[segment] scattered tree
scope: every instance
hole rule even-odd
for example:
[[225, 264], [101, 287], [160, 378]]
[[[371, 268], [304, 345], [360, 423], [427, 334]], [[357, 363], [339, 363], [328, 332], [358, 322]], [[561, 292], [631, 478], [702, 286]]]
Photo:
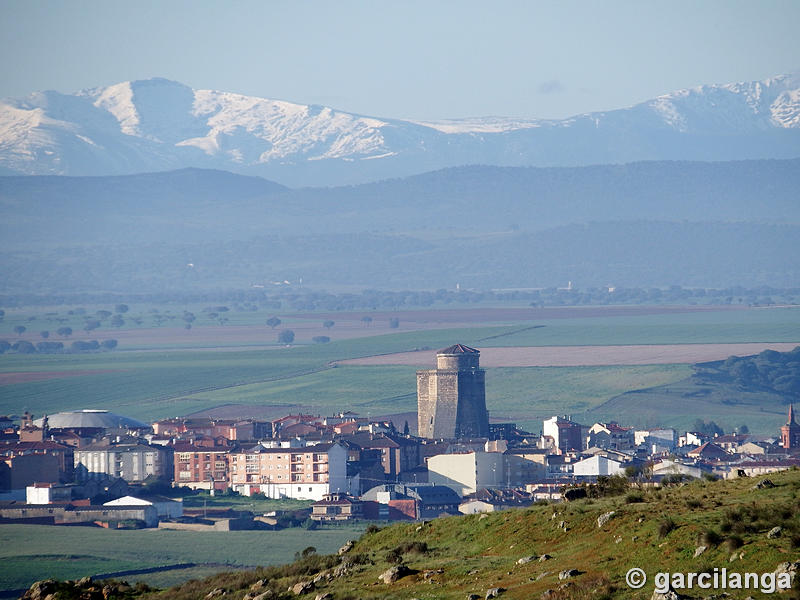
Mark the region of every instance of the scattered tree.
[[121, 327], [125, 322], [121, 315], [122, 314], [115, 314], [111, 319], [110, 324], [115, 327]]
[[330, 337], [326, 336], [314, 336], [311, 340], [315, 343], [321, 344], [330, 342]]
[[328, 329], [332, 328], [335, 324], [335, 321], [331, 320], [326, 320], [323, 322], [323, 326], [327, 329]]
[[6, 340], [0, 340], [0, 354], [4, 353], [10, 349], [11, 348], [11, 344]]
[[703, 420], [698, 418], [694, 423], [693, 427], [693, 431], [706, 434], [711, 436], [722, 435], [725, 433], [714, 421], [706, 422]]
[[99, 328], [101, 325], [99, 321], [95, 320], [87, 320], [83, 328], [87, 333], [94, 330], [95, 329]]
[[394, 329], [399, 327], [399, 318], [395, 317], [389, 319], [389, 327]]
[[44, 330], [40, 332], [40, 336], [44, 339], [50, 338], [49, 337], [49, 331], [45, 330]]
[[39, 342], [36, 346], [37, 350], [41, 353], [54, 353], [59, 352], [63, 350], [63, 342], [54, 342], [48, 341], [46, 342]]
[[104, 349], [108, 350], [112, 350], [116, 348], [118, 344], [117, 340], [115, 339], [107, 339], [109, 340], [105, 340], [100, 344]]
[[124, 313], [128, 312], [129, 308], [127, 304], [117, 304], [115, 307], [115, 311], [118, 313]]
[[21, 340], [12, 345], [11, 349], [19, 353], [24, 354], [36, 353], [36, 349], [34, 345], [30, 342], [25, 340]]
[[19, 336], [20, 336], [28, 329], [24, 326], [22, 325], [18, 325], [14, 327], [14, 332]]
[[277, 326], [281, 324], [282, 321], [278, 318], [274, 316], [266, 320], [266, 325], [270, 326], [273, 329]]
[[64, 338], [68, 337], [73, 334], [73, 330], [69, 327], [64, 326], [66, 327], [62, 327], [57, 330], [57, 334]]
[[280, 332], [278, 336], [278, 342], [284, 344], [290, 344], [295, 340], [295, 335], [293, 331], [288, 329], [285, 329]]
[[96, 313], [97, 317], [101, 320], [103, 320], [111, 316], [112, 314], [110, 311], [106, 310], [98, 310]]
[[369, 316], [365, 316], [361, 318], [361, 321], [366, 325], [364, 326], [369, 326], [373, 319]]

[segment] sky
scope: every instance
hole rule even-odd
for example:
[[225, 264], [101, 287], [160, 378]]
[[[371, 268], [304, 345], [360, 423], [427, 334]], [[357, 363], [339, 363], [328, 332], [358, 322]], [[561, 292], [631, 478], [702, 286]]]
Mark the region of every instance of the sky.
[[629, 106], [672, 91], [703, 84], [758, 80], [800, 69], [800, 1], [794, 0], [530, 1], [324, 1], [82, 0], [0, 0], [0, 97], [18, 97], [46, 89], [69, 92], [131, 80], [163, 76], [198, 89], [215, 89], [306, 104], [321, 104], [356, 113], [381, 117], [425, 120], [486, 116], [553, 118]]

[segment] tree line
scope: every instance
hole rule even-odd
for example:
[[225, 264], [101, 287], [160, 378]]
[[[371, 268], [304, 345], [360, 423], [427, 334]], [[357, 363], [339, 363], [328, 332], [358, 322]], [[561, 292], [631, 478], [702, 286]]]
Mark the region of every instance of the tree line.
[[35, 343], [25, 340], [21, 340], [10, 342], [7, 340], [0, 340], [0, 355], [9, 352], [13, 352], [21, 354], [37, 354], [82, 353], [114, 350], [118, 345], [117, 339], [108, 339], [103, 341], [93, 340], [85, 341], [79, 340], [75, 340], [67, 348], [62, 341], [44, 341]]

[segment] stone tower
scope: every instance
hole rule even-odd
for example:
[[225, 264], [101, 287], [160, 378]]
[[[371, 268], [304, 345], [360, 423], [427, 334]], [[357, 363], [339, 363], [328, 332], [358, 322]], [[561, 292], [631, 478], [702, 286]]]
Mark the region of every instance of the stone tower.
[[800, 447], [800, 426], [796, 423], [792, 404], [790, 404], [788, 414], [787, 424], [781, 427], [781, 446], [786, 449], [792, 449]]
[[437, 351], [436, 369], [417, 371], [418, 419], [418, 436], [433, 439], [452, 439], [482, 437], [489, 437], [488, 414], [485, 401], [485, 371], [479, 368], [479, 350], [459, 344]]

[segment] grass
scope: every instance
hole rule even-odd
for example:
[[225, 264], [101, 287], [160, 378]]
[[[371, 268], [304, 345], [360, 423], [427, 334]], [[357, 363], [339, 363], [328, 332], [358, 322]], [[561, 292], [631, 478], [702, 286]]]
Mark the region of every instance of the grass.
[[[313, 544], [321, 554], [335, 552], [346, 540], [357, 537], [364, 526], [351, 526], [317, 530], [310, 532], [300, 528], [277, 531], [194, 532], [159, 530], [120, 531], [86, 527], [60, 527], [12, 524], [0, 526], [0, 590], [26, 587], [36, 580], [48, 578], [75, 579], [89, 575], [183, 563], [214, 565], [213, 571], [227, 570], [225, 565], [240, 567], [279, 564], [290, 561], [296, 552]], [[175, 578], [186, 579], [195, 573], [167, 572], [130, 577], [129, 580], [164, 581]]]
[[147, 420], [191, 413], [217, 404], [196, 398], [188, 398], [206, 390], [266, 381], [288, 380], [310, 372], [328, 368], [330, 361], [371, 355], [382, 352], [408, 351], [418, 347], [443, 347], [456, 339], [471, 343], [483, 335], [505, 330], [501, 328], [470, 329], [425, 331], [355, 339], [321, 345], [292, 347], [273, 350], [138, 352], [115, 352], [96, 354], [29, 355], [8, 354], [0, 356], [0, 372], [31, 372], [101, 370], [106, 372], [0, 386], [0, 414], [20, 414], [27, 409], [37, 414], [84, 408], [103, 408], [117, 411], [128, 416]]
[[482, 342], [484, 346], [507, 346], [632, 345], [710, 343], [780, 342], [800, 342], [800, 307], [762, 309], [706, 311], [681, 313], [657, 314], [641, 316], [597, 317], [578, 319], [557, 319], [537, 321], [536, 324], [545, 326], [534, 329], [517, 328], [518, 332]]
[[[84, 408], [104, 408], [147, 421], [165, 417], [188, 414], [227, 403], [315, 408], [320, 411], [352, 410], [370, 416], [416, 410], [414, 367], [389, 366], [329, 368], [331, 361], [383, 353], [442, 347], [457, 341], [472, 345], [576, 344], [593, 345], [628, 343], [784, 341], [800, 339], [800, 309], [775, 309], [719, 311], [635, 317], [604, 317], [552, 320], [539, 329], [524, 329], [530, 324], [407, 332], [337, 341], [328, 344], [271, 349], [140, 351], [118, 351], [100, 354], [26, 355], [0, 355], [0, 372], [21, 372], [103, 370], [99, 373], [0, 386], [0, 413], [20, 414], [26, 409], [36, 414]], [[698, 416], [734, 427], [746, 422], [754, 432], [773, 432], [778, 415], [757, 405], [730, 407], [689, 397], [658, 398], [650, 402], [606, 401], [625, 392], [679, 382], [691, 373], [686, 365], [606, 367], [496, 368], [487, 371], [487, 404], [493, 416], [538, 431], [542, 417], [566, 413], [583, 420], [618, 419], [637, 426], [666, 425], [688, 427]]]
[[[699, 572], [723, 567], [735, 572], [771, 573], [783, 562], [797, 559], [790, 536], [768, 539], [765, 532], [779, 524], [789, 533], [800, 529], [800, 470], [769, 474], [776, 488], [755, 490], [753, 478], [715, 482], [703, 481], [655, 490], [635, 490], [641, 501], [627, 502], [624, 495], [474, 515], [432, 520], [426, 524], [398, 524], [383, 528], [370, 528], [343, 560], [350, 564], [348, 575], [319, 583], [313, 594], [331, 593], [334, 598], [359, 598], [365, 600], [408, 598], [455, 600], [475, 594], [482, 598], [489, 587], [507, 588], [501, 597], [516, 600], [541, 597], [546, 590], [554, 590], [552, 598], [596, 598], [646, 600], [652, 597], [656, 572]], [[145, 596], [147, 600], [204, 598], [212, 589], [223, 588], [230, 599], [241, 600], [255, 580], [267, 578], [265, 587], [281, 593], [297, 581], [307, 581], [329, 567], [331, 561], [318, 557], [267, 571], [232, 574]], [[390, 586], [377, 582], [378, 575], [400, 560], [412, 571]], [[627, 588], [625, 573], [632, 567], [642, 567], [650, 579], [640, 591]], [[739, 534], [719, 534], [720, 524], [731, 517], [745, 522]], [[761, 597], [757, 590], [727, 589], [730, 598]], [[558, 573], [567, 569], [577, 569], [580, 574], [569, 579], [566, 588]], [[551, 559], [517, 564], [520, 557], [548, 554]], [[601, 528], [597, 527], [597, 516], [613, 510], [616, 514]], [[710, 545], [702, 557], [693, 557], [699, 541]], [[558, 525], [564, 520], [567, 533]], [[735, 550], [736, 560], [728, 560]], [[781, 597], [797, 597], [794, 592]]]

